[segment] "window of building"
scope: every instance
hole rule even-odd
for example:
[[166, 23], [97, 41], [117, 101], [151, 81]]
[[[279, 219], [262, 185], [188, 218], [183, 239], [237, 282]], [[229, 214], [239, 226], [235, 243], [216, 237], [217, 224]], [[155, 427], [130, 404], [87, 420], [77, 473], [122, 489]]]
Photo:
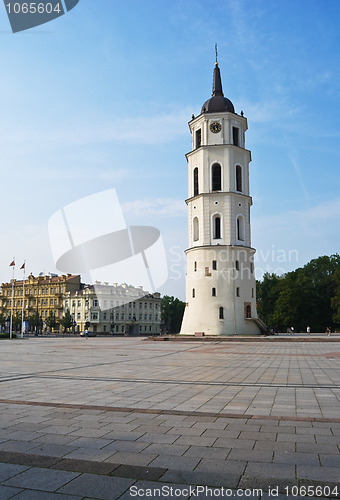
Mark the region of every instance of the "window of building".
[[147, 321], [147, 314], [144, 315], [144, 320]]
[[250, 270], [252, 274], [254, 269], [253, 263], [250, 263]]
[[75, 308], [76, 306], [76, 302], [74, 299], [72, 302], [72, 307]]
[[195, 298], [195, 289], [192, 289], [192, 297]]
[[254, 298], [254, 288], [252, 288], [252, 298]]
[[222, 320], [224, 319], [224, 309], [223, 307], [219, 307], [219, 319]]
[[198, 271], [197, 270], [197, 261], [195, 261], [194, 264], [194, 272]]
[[198, 241], [199, 239], [199, 221], [197, 217], [194, 217], [193, 222], [193, 239], [194, 241]]
[[236, 270], [239, 270], [239, 262], [237, 259], [235, 263]]
[[66, 300], [65, 303], [65, 308], [67, 309], [69, 306], [68, 300]]
[[244, 219], [242, 216], [238, 216], [237, 221], [237, 239], [240, 241], [244, 241], [245, 239], [245, 232], [244, 223]]
[[201, 146], [202, 137], [202, 133], [201, 129], [197, 129], [199, 130], [196, 130], [195, 137], [195, 147], [197, 148]]
[[221, 190], [221, 165], [217, 164], [213, 164], [212, 169], [212, 191], [217, 191]]
[[243, 191], [242, 186], [242, 168], [240, 165], [236, 165], [236, 191], [241, 192]]
[[79, 321], [81, 318], [81, 314], [79, 311], [77, 314], [77, 320]]
[[216, 295], [216, 288], [214, 288], [216, 287], [212, 288], [212, 296], [215, 297]]
[[212, 268], [213, 270], [217, 270], [217, 262], [218, 261], [214, 260], [212, 262]]
[[221, 237], [221, 219], [219, 215], [217, 215], [213, 217], [213, 239], [220, 239]]
[[233, 133], [233, 143], [235, 146], [239, 146], [239, 128], [235, 127], [234, 126], [232, 131]]
[[193, 171], [194, 179], [193, 177], [194, 196], [197, 196], [199, 193], [199, 188], [198, 171], [198, 167], [194, 168], [194, 173]]
[[103, 314], [103, 320], [106, 321], [107, 319], [107, 314], [105, 311]]
[[98, 312], [91, 312], [91, 321], [95, 321], [98, 320]]
[[240, 295], [240, 290], [238, 286], [236, 289], [236, 296], [239, 297]]
[[249, 303], [246, 307], [246, 318], [249, 319], [251, 318], [251, 306]]
[[93, 307], [98, 307], [98, 300], [97, 299], [93, 299]]

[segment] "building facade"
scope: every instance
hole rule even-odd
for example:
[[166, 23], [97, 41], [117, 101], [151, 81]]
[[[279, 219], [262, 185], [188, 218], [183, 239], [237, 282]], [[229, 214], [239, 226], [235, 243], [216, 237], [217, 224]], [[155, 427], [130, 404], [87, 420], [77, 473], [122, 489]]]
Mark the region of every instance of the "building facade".
[[189, 247], [186, 251], [187, 261], [186, 296], [186, 305], [180, 334], [226, 335], [239, 334], [259, 334], [262, 324], [257, 318], [256, 305], [256, 284], [254, 270], [254, 250], [251, 245], [250, 212], [252, 201], [249, 190], [249, 165], [251, 161], [251, 152], [245, 148], [245, 133], [247, 129], [247, 121], [243, 114], [236, 114], [232, 102], [224, 97], [220, 71], [216, 61], [213, 78], [213, 93], [211, 98], [204, 103], [200, 115], [191, 119], [189, 125], [192, 136], [192, 151], [186, 155], [188, 163], [188, 221]]
[[86, 329], [95, 333], [104, 334], [132, 336], [143, 335], [160, 335], [161, 315], [161, 297], [159, 293], [148, 294], [140, 288], [131, 287], [125, 284], [120, 285], [116, 284], [112, 285], [106, 284], [101, 285], [96, 283], [96, 291], [92, 285], [85, 285], [81, 290], [66, 292], [63, 298], [64, 311], [69, 310], [73, 318], [76, 332], [82, 332]]
[[[13, 316], [21, 326], [22, 308], [24, 304], [24, 320], [28, 322], [30, 317], [36, 316], [40, 319], [39, 326], [34, 326], [30, 330], [47, 331], [63, 331], [60, 321], [68, 309], [73, 319], [73, 325], [69, 328], [69, 332], [80, 333], [86, 329], [99, 334], [130, 335], [160, 335], [161, 317], [161, 297], [159, 293], [150, 294], [142, 289], [129, 286], [125, 284], [119, 285], [117, 283], [112, 285], [96, 283], [96, 291], [92, 285], [82, 285], [80, 276], [69, 275], [57, 276], [53, 275], [36, 277], [30, 274], [25, 281], [24, 293], [23, 294], [23, 280], [14, 280], [13, 293]], [[0, 297], [0, 313], [9, 325], [11, 310], [12, 282], [1, 284]], [[47, 318], [53, 313], [56, 323], [60, 323], [54, 328], [49, 329]]]
[[[57, 322], [64, 316], [63, 301], [63, 294], [69, 292], [79, 290], [81, 286], [79, 275], [71, 275], [71, 274], [59, 276], [54, 275], [38, 276], [36, 277], [30, 274], [25, 281], [25, 287], [22, 280], [14, 280], [13, 293], [13, 317], [21, 317], [22, 311], [22, 306], [24, 306], [24, 319], [27, 320], [36, 313], [41, 318], [43, 326], [51, 313], [54, 315]], [[10, 282], [1, 284], [0, 301], [0, 312], [8, 319], [11, 313], [12, 291], [12, 281]]]

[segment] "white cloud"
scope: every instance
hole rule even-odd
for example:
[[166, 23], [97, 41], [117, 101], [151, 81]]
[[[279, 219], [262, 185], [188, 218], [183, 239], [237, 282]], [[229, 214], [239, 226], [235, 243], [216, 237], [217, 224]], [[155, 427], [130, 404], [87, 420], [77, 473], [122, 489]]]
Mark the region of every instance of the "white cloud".
[[18, 128], [18, 123], [8, 123], [0, 131], [0, 143], [3, 150], [13, 146], [25, 149], [25, 153], [32, 150], [43, 150], [60, 147], [76, 146], [105, 143], [115, 143], [133, 145], [140, 144], [147, 145], [171, 143], [182, 136], [187, 138], [187, 122], [190, 115], [190, 110], [181, 108], [153, 116], [146, 115], [118, 117], [114, 119], [110, 117], [94, 117], [88, 116], [76, 121], [71, 120], [60, 123], [45, 123], [43, 129], [40, 123], [34, 121], [29, 124], [22, 124], [22, 128]]
[[179, 217], [186, 216], [187, 212], [186, 206], [183, 200], [168, 198], [146, 198], [125, 203], [122, 204], [123, 213], [130, 217], [138, 217], [155, 216], [158, 218]]

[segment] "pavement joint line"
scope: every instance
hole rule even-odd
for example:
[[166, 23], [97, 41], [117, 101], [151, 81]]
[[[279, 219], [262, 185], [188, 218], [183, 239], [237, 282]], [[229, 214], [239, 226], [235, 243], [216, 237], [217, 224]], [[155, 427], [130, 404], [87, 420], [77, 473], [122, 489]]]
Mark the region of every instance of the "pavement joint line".
[[[12, 377], [4, 379], [0, 379], [0, 383], [7, 382], [30, 379], [45, 379], [43, 378], [59, 380], [83, 380], [103, 382], [139, 383], [148, 384], [186, 385], [195, 386], [211, 386], [234, 387], [245, 387], [268, 388], [285, 388], [289, 389], [293, 388], [310, 389], [340, 389], [340, 385], [320, 384], [294, 384], [286, 383], [282, 384], [274, 383], [249, 383], [241, 382], [229, 383], [223, 382], [201, 381], [166, 380], [124, 378], [100, 377], [87, 377], [52, 375], [34, 374], [17, 377]], [[333, 368], [333, 372], [339, 369]]]
[[308, 422], [340, 423], [340, 418], [310, 417], [288, 416], [252, 414], [228, 413], [222, 412], [218, 413], [214, 412], [195, 411], [175, 410], [154, 409], [142, 408], [136, 408], [109, 406], [68, 403], [45, 402], [18, 400], [0, 399], [0, 404], [9, 404], [25, 406], [35, 406], [55, 408], [63, 408], [85, 410], [117, 412], [139, 413], [161, 415], [170, 415], [187, 416], [200, 417], [227, 418], [255, 420], [259, 420], [289, 421]]
[[275, 337], [277, 336], [261, 337], [232, 336], [218, 337], [214, 336], [196, 337], [187, 337], [183, 336], [177, 337], [176, 336], [170, 337], [149, 337], [142, 340], [149, 342], [156, 341], [182, 342], [213, 343], [217, 344], [227, 342], [247, 342], [270, 343], [274, 344], [283, 342], [292, 343], [303, 342], [310, 343], [308, 342], [325, 343], [340, 342], [339, 334], [337, 334], [333, 337], [323, 337], [319, 336], [311, 337]]
[[[153, 482], [157, 485], [164, 483], [178, 483], [176, 476], [182, 472], [167, 468], [147, 466], [138, 466], [125, 464], [73, 459], [67, 458], [28, 454], [16, 452], [10, 452], [2, 451], [0, 454], [0, 463], [4, 463], [24, 465], [31, 469], [40, 468], [54, 470], [78, 472], [80, 474], [90, 474], [105, 477], [121, 477], [133, 479], [136, 481], [144, 481]], [[247, 473], [248, 465], [247, 461], [239, 478], [237, 488], [241, 489], [253, 487], [259, 488], [267, 492], [275, 480], [273, 477], [267, 477], [256, 474]], [[277, 478], [278, 482], [285, 481], [285, 485], [279, 486], [279, 492], [284, 494], [286, 484], [302, 486], [316, 485], [330, 489], [338, 487], [338, 483], [331, 481], [301, 479], [297, 479], [297, 471], [295, 466], [295, 479], [286, 481], [283, 478]], [[181, 484], [188, 484], [196, 486], [200, 485], [213, 486], [212, 481], [203, 478], [201, 473], [197, 471], [193, 471], [186, 477], [185, 473], [181, 478]], [[167, 473], [174, 474], [174, 478], [166, 478], [162, 479]], [[31, 488], [24, 488], [28, 491], [37, 491]], [[329, 497], [336, 498], [330, 493]]]

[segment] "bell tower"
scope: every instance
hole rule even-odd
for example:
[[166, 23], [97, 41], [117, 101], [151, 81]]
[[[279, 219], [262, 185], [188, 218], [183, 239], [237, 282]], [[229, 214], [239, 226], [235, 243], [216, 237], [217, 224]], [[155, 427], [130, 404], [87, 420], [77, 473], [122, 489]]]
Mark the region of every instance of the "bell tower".
[[250, 211], [252, 200], [249, 191], [249, 165], [251, 161], [251, 152], [245, 148], [245, 133], [247, 129], [247, 121], [243, 114], [236, 114], [232, 102], [223, 95], [220, 69], [216, 60], [213, 76], [213, 96], [204, 103], [199, 116], [193, 117], [189, 124], [192, 140], [192, 149], [186, 156], [188, 164], [188, 225], [189, 245], [187, 250], [186, 305], [180, 334], [230, 335], [237, 334], [259, 334], [263, 323], [257, 318], [256, 305], [256, 286], [253, 260], [255, 251], [251, 246]]

